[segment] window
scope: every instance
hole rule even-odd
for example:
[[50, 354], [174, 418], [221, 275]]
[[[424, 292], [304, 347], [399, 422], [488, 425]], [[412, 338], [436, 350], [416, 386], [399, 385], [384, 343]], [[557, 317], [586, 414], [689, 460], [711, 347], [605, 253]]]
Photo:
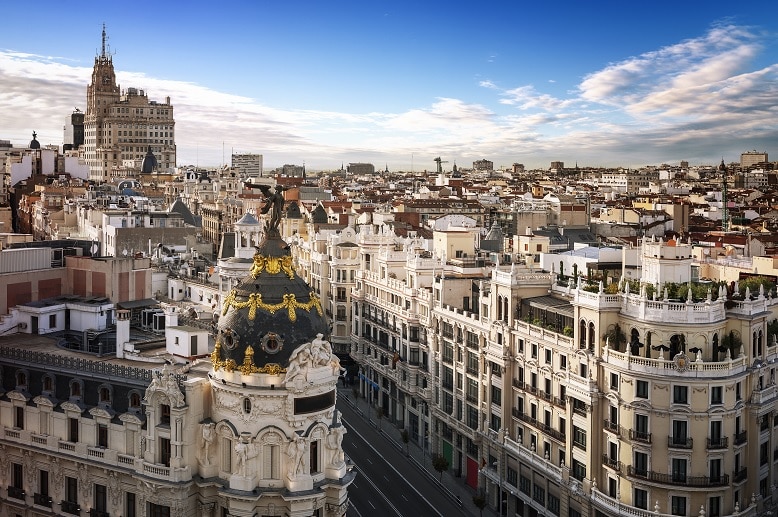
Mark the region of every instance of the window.
[[78, 418], [69, 418], [69, 432], [68, 441], [75, 443], [79, 441], [79, 425], [80, 423]]
[[53, 384], [52, 377], [47, 375], [43, 379], [43, 391], [46, 392], [52, 392], [53, 390]]
[[280, 479], [279, 466], [279, 451], [280, 449], [278, 445], [269, 444], [264, 445], [263, 466], [263, 477], [266, 479]]
[[671, 515], [686, 516], [686, 498], [682, 496], [671, 496]]
[[159, 421], [160, 425], [165, 425], [170, 426], [170, 406], [166, 404], [160, 404], [160, 410]]
[[161, 437], [159, 439], [159, 463], [169, 467], [170, 465], [171, 448], [170, 439]]
[[641, 398], [649, 398], [649, 386], [648, 381], [642, 380], [636, 380], [636, 397]]
[[648, 476], [648, 457], [647, 453], [635, 451], [634, 454], [634, 470], [636, 475], [644, 477]]
[[311, 440], [309, 449], [310, 455], [310, 463], [309, 461], [311, 475], [320, 471], [319, 464], [319, 452], [318, 448], [319, 442], [318, 440]]
[[65, 501], [67, 502], [77, 504], [78, 482], [77, 478], [69, 477], [65, 477]]
[[81, 385], [79, 381], [72, 381], [70, 385], [70, 396], [71, 398], [80, 397], [81, 395]]
[[710, 517], [721, 517], [721, 500], [720, 496], [710, 497], [709, 502], [707, 516]]
[[97, 424], [97, 446], [99, 447], [108, 448], [108, 426], [105, 424]]
[[98, 484], [94, 484], [94, 510], [101, 512], [107, 512], [107, 493], [105, 485]]
[[619, 375], [615, 373], [611, 373], [610, 376], [610, 388], [614, 390], [618, 390], [619, 388]]
[[546, 349], [545, 352], [545, 363], [548, 364], [552, 364], [552, 350], [548, 349]]
[[688, 404], [688, 386], [673, 386], [673, 403], [678, 404]]
[[711, 388], [711, 405], [718, 405], [723, 404], [723, 391], [721, 386], [715, 386]]
[[583, 481], [586, 477], [586, 465], [576, 459], [573, 459], [573, 477], [581, 481]]
[[494, 404], [498, 406], [501, 406], [502, 395], [502, 391], [499, 387], [492, 385], [491, 390], [491, 400], [492, 404]]
[[48, 471], [44, 470], [39, 470], [38, 485], [38, 493], [45, 497], [49, 497], [49, 475]]
[[683, 458], [672, 458], [671, 462], [672, 474], [672, 478], [673, 482], [685, 483], [687, 474], [687, 459]]
[[24, 428], [24, 407], [21, 406], [17, 406], [14, 408], [15, 412], [14, 423], [15, 428], [23, 430]]
[[99, 390], [99, 400], [101, 403], [108, 404], [111, 402], [111, 398], [110, 389], [106, 387], [101, 387]]
[[141, 404], [141, 398], [139, 394], [134, 392], [130, 394], [129, 403], [130, 408], [136, 409], [140, 408]]
[[57, 319], [56, 314], [53, 314], [49, 315], [49, 328], [52, 329], [56, 328], [57, 323]]
[[633, 506], [644, 510], [648, 509], [648, 492], [643, 489], [635, 488], [633, 492]]
[[163, 506], [148, 502], [147, 505], [147, 513], [148, 517], [170, 517], [170, 507], [166, 506]]
[[573, 444], [581, 449], [586, 450], [586, 430], [577, 426], [573, 426]]

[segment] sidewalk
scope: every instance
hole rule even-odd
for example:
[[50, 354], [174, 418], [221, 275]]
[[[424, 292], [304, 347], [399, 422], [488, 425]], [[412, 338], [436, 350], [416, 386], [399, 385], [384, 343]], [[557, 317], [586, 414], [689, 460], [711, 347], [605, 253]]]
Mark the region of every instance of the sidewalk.
[[[451, 469], [443, 472], [442, 476], [433, 468], [429, 451], [422, 451], [421, 446], [410, 440], [407, 446], [408, 452], [407, 457], [409, 464], [422, 471], [445, 493], [453, 500], [459, 500], [465, 513], [474, 516], [479, 517], [482, 513], [473, 503], [472, 499], [477, 491], [465, 484], [465, 477], [455, 477]], [[383, 438], [394, 445], [400, 451], [405, 451], [406, 445], [402, 442], [401, 431], [389, 421], [383, 420], [379, 423], [375, 416], [375, 407], [368, 407], [368, 403], [365, 399], [359, 398], [356, 406], [351, 388], [338, 386], [338, 399], [355, 409], [362, 419], [370, 422]], [[483, 509], [483, 517], [497, 517], [496, 512], [488, 506]]]

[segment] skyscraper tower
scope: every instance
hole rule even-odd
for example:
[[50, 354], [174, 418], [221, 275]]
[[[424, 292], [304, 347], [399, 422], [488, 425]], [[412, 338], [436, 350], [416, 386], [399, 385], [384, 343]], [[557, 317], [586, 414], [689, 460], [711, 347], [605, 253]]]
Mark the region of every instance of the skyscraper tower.
[[131, 87], [122, 92], [117, 82], [111, 54], [107, 47], [107, 34], [103, 25], [100, 53], [95, 59], [91, 82], [87, 88], [87, 105], [84, 123], [84, 157], [90, 168], [90, 178], [97, 181], [106, 181], [114, 176], [127, 175], [119, 170], [129, 160], [137, 162], [137, 169], [150, 148], [162, 170], [176, 166], [173, 107], [168, 96], [163, 104], [149, 100], [144, 90]]
[[730, 222], [727, 201], [728, 192], [727, 177], [727, 170], [723, 159], [723, 157], [719, 167], [719, 171], [722, 175], [722, 231], [725, 232], [729, 231], [730, 226]]

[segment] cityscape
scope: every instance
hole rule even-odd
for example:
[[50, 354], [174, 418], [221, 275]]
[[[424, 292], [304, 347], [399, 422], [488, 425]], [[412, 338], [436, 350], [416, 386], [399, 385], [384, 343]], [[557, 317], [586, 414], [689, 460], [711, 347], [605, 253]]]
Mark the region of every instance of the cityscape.
[[110, 26], [101, 26], [89, 79], [56, 124], [63, 124], [61, 143], [43, 143], [35, 126], [24, 143], [0, 136], [0, 515], [359, 517], [369, 515], [570, 517], [765, 516], [778, 512], [778, 162], [770, 160], [772, 127], [731, 153], [675, 158], [680, 149], [651, 165], [605, 166], [554, 157], [542, 165], [485, 153], [466, 161], [441, 151], [417, 152], [401, 167], [355, 157], [329, 168], [295, 160], [278, 164], [261, 140], [242, 142], [240, 153], [221, 145], [222, 164], [181, 164], [181, 108], [167, 91], [118, 83], [120, 56], [110, 49]]

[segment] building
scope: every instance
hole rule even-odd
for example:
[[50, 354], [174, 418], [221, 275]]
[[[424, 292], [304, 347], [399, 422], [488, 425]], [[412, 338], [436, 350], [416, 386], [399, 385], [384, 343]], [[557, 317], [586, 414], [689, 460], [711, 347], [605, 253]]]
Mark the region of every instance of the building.
[[488, 172], [494, 170], [494, 166], [492, 161], [484, 159], [480, 159], [482, 160], [477, 160], [473, 162], [473, 171], [484, 171]]
[[232, 154], [231, 159], [231, 165], [237, 174], [244, 178], [261, 177], [263, 172], [263, 154]]
[[120, 174], [118, 170], [127, 159], [137, 162], [139, 168], [148, 151], [154, 153], [160, 169], [167, 170], [176, 166], [175, 125], [173, 110], [169, 97], [162, 103], [150, 101], [146, 92], [132, 87], [123, 92], [117, 83], [111, 54], [106, 51], [106, 33], [103, 27], [101, 53], [96, 56], [91, 81], [87, 88], [87, 108], [84, 117], [84, 157], [90, 169], [90, 180], [105, 181]]
[[67, 150], [77, 149], [84, 144], [84, 113], [77, 108], [67, 119], [64, 127], [63, 152]]
[[764, 164], [768, 162], [768, 155], [767, 151], [761, 152], [754, 150], [741, 153], [740, 160], [740, 167], [745, 170], [749, 169], [749, 168], [759, 164]]
[[[255, 251], [250, 270], [230, 290], [223, 302], [214, 342], [209, 331], [192, 325], [176, 304], [161, 306], [153, 300], [138, 300], [137, 290], [131, 302], [115, 303], [107, 297], [65, 293], [34, 301], [20, 301], [0, 321], [0, 515], [186, 516], [269, 515], [344, 517], [349, 503], [347, 490], [354, 477], [341, 445], [346, 430], [335, 407], [339, 364], [328, 340], [328, 322], [318, 298], [295, 272], [287, 247], [272, 227]], [[112, 288], [123, 291], [128, 283], [119, 271]], [[38, 284], [48, 280], [39, 273]]]
[[422, 241], [410, 247], [382, 232], [372, 238], [359, 233], [361, 265], [352, 295], [354, 317], [352, 355], [360, 365], [360, 393], [432, 453], [445, 456], [454, 474], [461, 475], [474, 490], [483, 490], [490, 504], [504, 515], [537, 516], [696, 515], [701, 507], [709, 515], [759, 515], [776, 507], [773, 485], [778, 465], [773, 454], [777, 418], [772, 363], [778, 356], [778, 301], [758, 280], [727, 293], [723, 285], [692, 282], [692, 245], [676, 241], [644, 240], [634, 252], [639, 261], [638, 276], [618, 289], [618, 270], [611, 285], [599, 268], [576, 272], [571, 265], [556, 273], [517, 265], [471, 264], [456, 254], [444, 263], [432, 258], [425, 267]]
[[373, 175], [375, 172], [375, 168], [374, 164], [370, 163], [349, 163], [347, 167], [347, 172], [355, 176], [368, 175]]

